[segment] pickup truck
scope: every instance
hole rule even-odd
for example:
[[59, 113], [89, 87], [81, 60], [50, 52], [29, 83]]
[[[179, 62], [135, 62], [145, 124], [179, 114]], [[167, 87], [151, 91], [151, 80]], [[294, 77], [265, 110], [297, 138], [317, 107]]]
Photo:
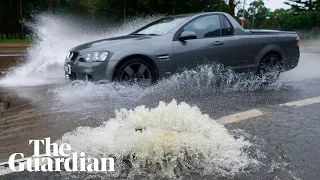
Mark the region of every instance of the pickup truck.
[[185, 68], [193, 69], [202, 64], [218, 63], [238, 71], [251, 71], [258, 75], [266, 74], [271, 69], [276, 71], [276, 79], [281, 72], [295, 68], [298, 63], [300, 54], [299, 49], [299, 40], [298, 35], [294, 32], [290, 32], [270, 30], [245, 30], [230, 14], [219, 12], [205, 12], [207, 13], [186, 14], [163, 17], [127, 35], [100, 40], [83, 44], [71, 49], [68, 53], [64, 64], [65, 75], [68, 80], [85, 80], [98, 82], [113, 81], [117, 81], [149, 85], [161, 79], [176, 73]]

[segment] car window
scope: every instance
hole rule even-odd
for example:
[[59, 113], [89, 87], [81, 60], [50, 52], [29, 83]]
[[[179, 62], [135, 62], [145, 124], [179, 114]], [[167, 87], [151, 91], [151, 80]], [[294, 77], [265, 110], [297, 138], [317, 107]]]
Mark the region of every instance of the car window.
[[183, 31], [190, 31], [195, 32], [198, 39], [214, 37], [221, 36], [221, 33], [220, 20], [218, 15], [209, 15], [211, 16], [207, 16], [199, 18], [195, 20], [186, 26], [185, 26]]
[[153, 22], [147, 25], [132, 33], [132, 34], [141, 35], [162, 35], [167, 33], [172, 29], [187, 19], [189, 17], [166, 17], [168, 18], [163, 18]]
[[222, 20], [224, 27], [223, 26], [222, 31], [223, 35], [227, 36], [232, 35], [233, 35], [234, 31], [234, 30], [229, 20], [224, 16], [221, 17], [223, 17]]

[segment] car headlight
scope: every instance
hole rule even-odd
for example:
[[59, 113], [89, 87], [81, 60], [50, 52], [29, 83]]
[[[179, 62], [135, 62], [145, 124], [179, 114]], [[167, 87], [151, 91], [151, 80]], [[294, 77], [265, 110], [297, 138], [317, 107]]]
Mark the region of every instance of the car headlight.
[[74, 53], [69, 51], [66, 57], [69, 61], [73, 58], [74, 54]]
[[105, 61], [107, 58], [109, 54], [109, 52], [88, 52], [90, 53], [86, 53], [81, 56], [86, 62], [90, 62]]

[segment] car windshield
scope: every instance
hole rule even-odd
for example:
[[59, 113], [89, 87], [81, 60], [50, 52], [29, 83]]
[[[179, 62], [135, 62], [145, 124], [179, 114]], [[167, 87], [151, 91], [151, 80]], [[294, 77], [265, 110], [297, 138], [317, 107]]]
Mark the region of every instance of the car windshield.
[[151, 35], [160, 36], [164, 34], [165, 34], [178, 25], [182, 22], [188, 18], [186, 17], [166, 17], [168, 18], [163, 18], [153, 22], [147, 25], [132, 33], [132, 35]]

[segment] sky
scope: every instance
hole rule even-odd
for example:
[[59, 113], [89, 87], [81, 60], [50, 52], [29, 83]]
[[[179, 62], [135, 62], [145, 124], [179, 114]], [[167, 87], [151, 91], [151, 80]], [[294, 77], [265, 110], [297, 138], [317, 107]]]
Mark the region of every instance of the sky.
[[281, 8], [287, 9], [291, 7], [283, 3], [287, 1], [285, 0], [264, 0], [265, 5], [266, 7], [271, 9], [272, 10], [278, 9]]
[[[278, 9], [282, 8], [287, 9], [291, 7], [283, 3], [289, 1], [287, 0], [263, 0], [265, 4], [265, 6], [273, 11], [276, 9]], [[240, 0], [241, 4], [236, 8], [236, 14], [238, 10], [243, 8], [243, 4], [244, 0]], [[256, 0], [246, 0], [246, 9], [248, 8], [250, 3]]]

